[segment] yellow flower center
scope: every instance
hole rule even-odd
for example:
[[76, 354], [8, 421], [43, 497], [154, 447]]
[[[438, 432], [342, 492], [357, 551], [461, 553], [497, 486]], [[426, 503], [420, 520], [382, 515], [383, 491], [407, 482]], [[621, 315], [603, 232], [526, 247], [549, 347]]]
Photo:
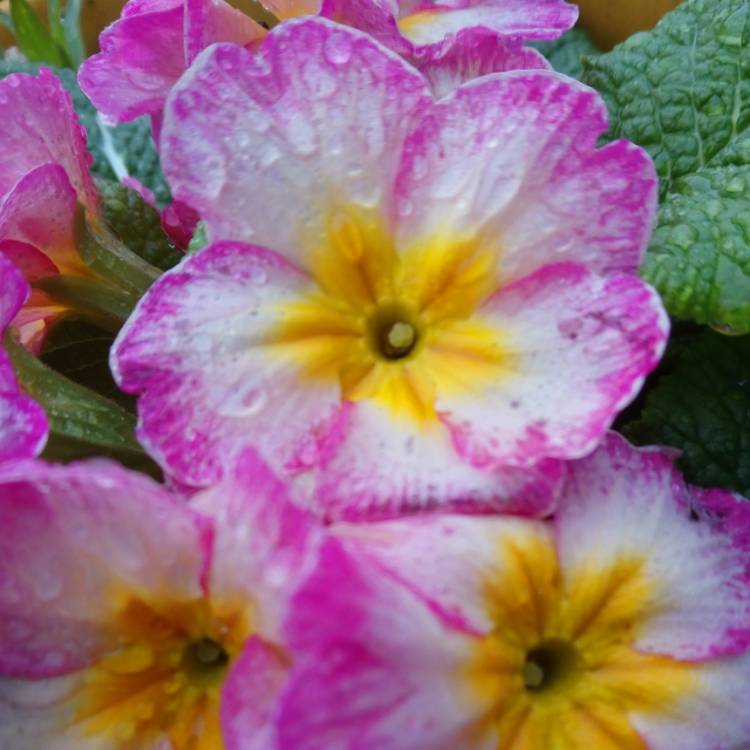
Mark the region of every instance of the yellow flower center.
[[131, 598], [114, 625], [118, 646], [86, 672], [83, 686], [78, 697], [74, 726], [85, 738], [106, 737], [123, 749], [147, 747], [159, 739], [168, 738], [174, 750], [220, 750], [224, 747], [219, 716], [220, 693], [231, 662], [250, 633], [246, 617], [236, 614], [216, 614], [205, 601], [179, 606], [156, 607]]
[[441, 235], [400, 251], [378, 220], [358, 209], [332, 211], [324, 240], [308, 249], [312, 273], [318, 288], [311, 295], [280, 306], [281, 324], [267, 335], [268, 354], [291, 359], [306, 378], [339, 382], [343, 399], [356, 401], [370, 399], [388, 407], [394, 415], [422, 423], [434, 420], [436, 397], [458, 393], [473, 393], [489, 383], [514, 375], [515, 359], [506, 335], [481, 314], [480, 305], [496, 287], [497, 254], [474, 241]]
[[476, 643], [471, 660], [460, 677], [481, 716], [469, 741], [478, 741], [490, 732], [498, 736], [497, 750], [579, 750], [584, 747], [599, 750], [647, 750], [630, 721], [631, 713], [663, 713], [692, 690], [697, 678], [696, 667], [669, 658], [640, 652], [635, 646], [644, 619], [659, 606], [640, 558], [621, 558], [605, 569], [592, 565], [561, 574], [551, 534], [541, 528], [534, 538], [500, 541], [498, 574], [485, 582], [485, 602], [496, 629]]

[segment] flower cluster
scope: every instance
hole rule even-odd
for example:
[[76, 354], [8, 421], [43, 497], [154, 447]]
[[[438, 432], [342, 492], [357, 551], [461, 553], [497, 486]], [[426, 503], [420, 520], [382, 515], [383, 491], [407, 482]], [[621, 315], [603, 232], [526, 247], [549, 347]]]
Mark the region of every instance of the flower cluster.
[[[177, 215], [201, 221], [208, 243], [151, 283], [119, 331], [110, 353], [111, 372], [122, 391], [137, 397], [138, 439], [165, 477], [163, 483], [103, 458], [62, 465], [38, 459], [48, 432], [47, 416], [20, 388], [10, 359], [0, 350], [0, 742], [2, 750], [589, 750], [743, 750], [750, 736], [750, 718], [737, 699], [750, 678], [750, 506], [731, 493], [686, 485], [664, 448], [636, 449], [609, 429], [664, 353], [669, 326], [660, 298], [637, 274], [653, 225], [659, 181], [646, 151], [624, 140], [598, 146], [608, 124], [604, 101], [591, 89], [554, 71], [526, 41], [557, 37], [575, 22], [575, 8], [562, 0], [268, 0], [246, 14], [222, 0], [130, 0], [79, 73], [81, 86], [108, 122], [149, 115]], [[38, 355], [53, 324], [99, 293], [126, 304], [151, 271], [112, 251], [81, 127], [60, 81], [47, 71], [7, 76], [0, 88], [0, 328], [11, 350]]]

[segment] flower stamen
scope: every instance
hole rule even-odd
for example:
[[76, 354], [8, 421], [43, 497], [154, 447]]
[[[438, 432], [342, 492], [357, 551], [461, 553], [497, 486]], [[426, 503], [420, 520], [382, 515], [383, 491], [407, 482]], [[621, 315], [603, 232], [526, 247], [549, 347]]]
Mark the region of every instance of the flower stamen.
[[559, 640], [551, 640], [542, 643], [528, 652], [523, 668], [523, 679], [525, 690], [532, 692], [540, 692], [554, 689], [574, 678], [579, 671], [580, 663], [580, 656], [574, 646], [567, 641]]

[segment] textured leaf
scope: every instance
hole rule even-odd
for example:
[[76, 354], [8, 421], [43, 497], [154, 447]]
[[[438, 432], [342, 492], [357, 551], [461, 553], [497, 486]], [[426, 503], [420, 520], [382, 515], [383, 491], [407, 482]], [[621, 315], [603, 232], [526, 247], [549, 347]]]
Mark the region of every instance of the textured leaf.
[[104, 216], [110, 228], [115, 232], [122, 242], [150, 264], [163, 270], [167, 270], [177, 264], [184, 256], [169, 239], [162, 229], [160, 214], [145, 202], [137, 192], [119, 183], [110, 181], [99, 181], [98, 185], [103, 204]]
[[49, 418], [52, 443], [60, 451], [65, 452], [70, 442], [75, 447], [69, 456], [96, 455], [106, 455], [116, 457], [125, 462], [134, 461], [140, 464], [146, 461], [143, 452], [134, 437], [135, 417], [116, 403], [78, 384], [49, 368], [41, 361], [29, 353], [9, 335], [5, 336], [5, 347], [11, 357], [16, 374], [23, 389], [44, 408]]
[[64, 13], [62, 20], [63, 33], [65, 38], [67, 52], [69, 57], [76, 68], [81, 65], [86, 56], [85, 46], [80, 22], [81, 18], [82, 0], [67, 0]]
[[661, 177], [662, 209], [642, 274], [659, 289], [670, 312], [677, 317], [745, 332], [750, 331], [750, 71], [750, 4], [745, 0], [689, 0], [666, 16], [652, 32], [637, 34], [613, 51], [587, 60], [585, 80], [603, 93], [609, 105], [612, 123], [608, 138], [625, 137], [649, 149]]
[[533, 46], [545, 55], [555, 70], [577, 79], [581, 78], [584, 72], [583, 63], [583, 58], [597, 55], [601, 53], [584, 29], [574, 28], [556, 40], [536, 42]]
[[[148, 118], [140, 118], [133, 122], [111, 127], [103, 125], [97, 115], [96, 110], [78, 86], [75, 72], [68, 68], [52, 68], [72, 97], [74, 107], [88, 135], [88, 147], [95, 160], [90, 170], [97, 177], [116, 181], [129, 174], [154, 192], [158, 203], [162, 205], [169, 201], [169, 191], [161, 171], [159, 159], [154, 146]], [[13, 72], [38, 73], [39, 64], [16, 61], [0, 60], [0, 78]]]
[[718, 486], [750, 495], [750, 337], [726, 337], [711, 331], [704, 331], [678, 352], [671, 372], [662, 376], [648, 395], [639, 419], [623, 428], [624, 434], [639, 444], [664, 444], [680, 449], [683, 453], [678, 463], [689, 481], [705, 487]]
[[26, 0], [10, 0], [10, 9], [18, 48], [29, 60], [48, 63], [59, 66], [65, 65], [67, 61], [63, 52], [34, 10]]
[[134, 413], [134, 398], [120, 391], [113, 380], [109, 366], [109, 351], [114, 338], [113, 334], [97, 327], [79, 320], [66, 320], [55, 326], [46, 339], [41, 359], [47, 365], [76, 383], [118, 403], [129, 411]]

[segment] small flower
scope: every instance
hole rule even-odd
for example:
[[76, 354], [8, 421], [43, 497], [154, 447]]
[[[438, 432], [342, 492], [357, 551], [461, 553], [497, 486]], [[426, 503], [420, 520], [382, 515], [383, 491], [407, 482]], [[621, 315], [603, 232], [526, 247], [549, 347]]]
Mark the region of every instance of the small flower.
[[378, 0], [322, 0], [322, 14], [337, 21], [366, 30], [383, 43], [399, 52], [418, 53], [431, 45], [450, 42], [453, 35], [467, 29], [491, 31], [498, 37], [518, 40], [543, 39], [554, 39], [572, 27], [578, 18], [577, 6], [562, 0], [434, 0], [430, 2], [416, 2], [412, 0], [395, 0], [385, 3]]
[[[227, 483], [195, 496], [189, 506], [150, 480], [103, 460], [62, 467], [27, 461], [0, 466], [0, 516], [4, 527], [0, 546], [0, 747], [17, 750], [63, 747], [133, 750], [168, 747], [172, 750], [268, 750], [274, 746], [271, 713], [277, 689], [285, 677], [290, 661], [279, 631], [292, 592], [316, 563], [317, 532], [302, 514], [288, 504], [284, 489], [252, 455], [246, 454]], [[234, 716], [245, 728], [241, 739], [223, 731], [227, 717]]]
[[100, 111], [112, 122], [123, 122], [145, 114], [151, 115], [155, 132], [159, 134], [165, 100], [177, 81], [204, 49], [217, 42], [229, 42], [250, 48], [258, 47], [269, 26], [295, 17], [318, 14], [367, 32], [421, 69], [437, 86], [436, 91], [443, 93], [476, 76], [523, 67], [533, 68], [548, 67], [542, 55], [522, 46], [525, 39], [553, 39], [572, 27], [577, 17], [577, 7], [561, 0], [444, 0], [428, 5], [404, 1], [384, 3], [379, 0], [263, 0], [249, 17], [223, 0], [128, 0], [120, 19], [104, 31], [100, 38], [101, 52], [85, 61], [79, 74], [79, 84]]
[[[0, 165], [0, 252], [11, 259], [32, 283], [42, 278], [59, 274], [90, 277], [91, 273], [79, 255], [74, 238], [74, 222], [78, 204], [82, 205], [91, 220], [99, 217], [98, 195], [88, 168], [92, 158], [86, 148], [85, 134], [73, 109], [71, 100], [57, 77], [44, 68], [37, 76], [13, 74], [0, 81], [0, 114], [4, 124], [0, 132], [0, 151], [5, 155]], [[68, 307], [52, 300], [36, 288], [12, 325], [19, 331], [22, 342], [33, 351], [39, 351], [49, 324], [68, 311]]]
[[277, 470], [314, 482], [316, 510], [328, 514], [390, 513], [460, 501], [465, 505], [547, 513], [560, 472], [556, 459], [582, 456], [594, 448], [618, 411], [631, 399], [662, 353], [668, 322], [655, 293], [634, 275], [649, 235], [656, 199], [656, 175], [646, 152], [622, 140], [597, 151], [596, 142], [606, 127], [604, 105], [591, 89], [547, 71], [511, 73], [467, 85], [436, 105], [417, 72], [368, 37], [317, 18], [282, 24], [268, 36], [261, 56], [222, 44], [203, 55], [172, 96], [163, 131], [163, 164], [175, 196], [199, 213], [212, 240], [226, 240], [195, 254], [156, 282], [122, 331], [111, 356], [114, 374], [125, 391], [140, 394], [140, 437], [148, 449], [177, 480], [199, 487], [215, 481], [238, 447], [253, 442]]
[[151, 115], [155, 133], [159, 131], [162, 111], [166, 97], [179, 78], [201, 51], [215, 42], [230, 42], [243, 45], [258, 41], [265, 35], [265, 28], [223, 0], [129, 0], [124, 7], [120, 19], [102, 32], [100, 39], [101, 52], [87, 59], [79, 71], [80, 86], [102, 114], [111, 122], [127, 121], [146, 114]]
[[481, 749], [568, 750], [742, 750], [750, 734], [750, 720], [742, 698], [750, 677], [750, 506], [727, 493], [687, 488], [665, 454], [655, 449], [637, 451], [613, 435], [595, 455], [571, 465], [571, 474], [555, 522], [489, 517], [421, 517], [332, 529], [341, 543], [328, 542], [319, 568], [297, 595], [289, 628], [291, 641], [308, 657], [299, 659], [278, 712], [282, 750], [352, 749], [393, 750]]
[[11, 262], [0, 251], [0, 463], [12, 459], [28, 458], [41, 452], [47, 439], [47, 418], [42, 408], [35, 402], [20, 391], [10, 362], [2, 347], [2, 340], [9, 325], [16, 317], [29, 295], [29, 286], [21, 274]]

